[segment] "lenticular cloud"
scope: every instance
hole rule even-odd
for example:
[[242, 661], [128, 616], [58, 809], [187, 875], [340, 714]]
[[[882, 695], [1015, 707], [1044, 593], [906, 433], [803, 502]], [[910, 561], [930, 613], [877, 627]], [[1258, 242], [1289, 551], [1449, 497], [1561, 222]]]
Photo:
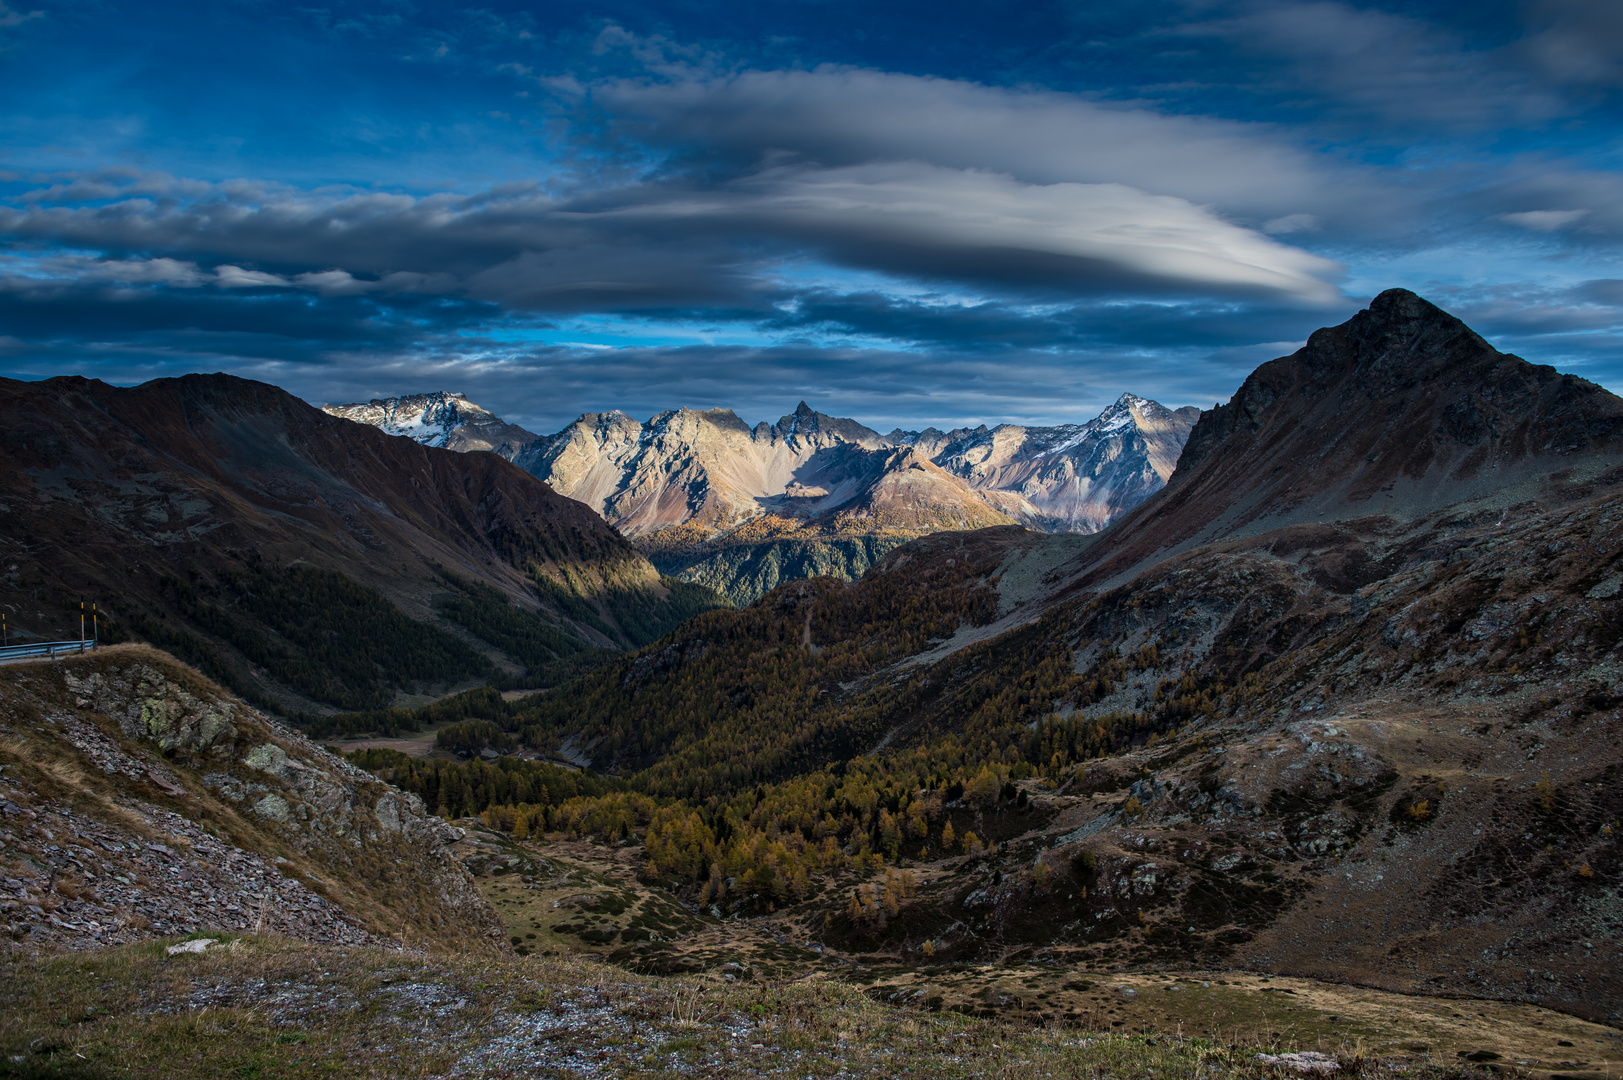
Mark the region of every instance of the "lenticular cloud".
[[740, 202], [713, 206], [710, 217], [740, 216], [758, 229], [775, 231], [827, 247], [842, 261], [917, 273], [1033, 282], [1046, 278], [1059, 285], [1129, 279], [1136, 284], [1273, 293], [1314, 301], [1332, 301], [1335, 291], [1322, 278], [1339, 270], [1334, 263], [1226, 222], [1184, 199], [1148, 193], [1117, 183], [1022, 184], [1006, 176], [910, 163], [830, 169], [784, 169], [765, 172], [735, 186]]
[[[715, 303], [747, 305], [784, 259], [822, 258], [839, 265], [927, 279], [1094, 292], [1116, 288], [1240, 292], [1311, 302], [1332, 301], [1335, 264], [1231, 223], [1189, 201], [1114, 183], [1026, 183], [994, 173], [910, 161], [832, 168], [804, 165], [771, 167], [711, 186], [646, 182], [562, 199], [524, 188], [459, 199], [361, 196], [321, 199], [307, 194], [254, 192], [255, 199], [216, 189], [203, 199], [162, 203], [139, 199], [90, 207], [17, 209], [5, 216], [12, 232], [116, 253], [136, 246], [163, 254], [146, 265], [188, 270], [164, 282], [238, 289], [309, 289], [325, 294], [417, 292], [432, 278], [435, 291], [527, 308]], [[162, 275], [133, 273], [134, 261], [115, 262], [125, 280], [156, 283]], [[211, 276], [173, 258], [182, 254], [215, 267]], [[84, 271], [105, 278], [113, 267], [103, 262]]]

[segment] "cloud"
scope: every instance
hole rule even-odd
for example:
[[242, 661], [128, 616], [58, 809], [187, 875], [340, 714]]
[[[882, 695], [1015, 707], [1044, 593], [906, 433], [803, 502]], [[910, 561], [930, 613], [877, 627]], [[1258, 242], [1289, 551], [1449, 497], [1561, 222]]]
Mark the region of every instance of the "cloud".
[[193, 262], [164, 257], [147, 259], [103, 260], [81, 257], [56, 257], [45, 261], [36, 268], [58, 279], [70, 278], [83, 282], [106, 282], [130, 285], [162, 285], [179, 288], [198, 288], [212, 279]]
[[791, 230], [840, 254], [844, 261], [927, 276], [933, 273], [964, 279], [1001, 279], [1070, 285], [1098, 283], [1284, 295], [1330, 303], [1337, 294], [1323, 279], [1339, 271], [1335, 264], [1233, 225], [1183, 199], [1149, 194], [1122, 184], [1025, 184], [1001, 175], [910, 162], [840, 168], [767, 170], [737, 186], [753, 198], [730, 210], [755, 228]]
[[42, 18], [45, 13], [41, 10], [22, 12], [11, 9], [7, 4], [0, 0], [0, 29], [16, 27], [32, 20]]
[[1574, 224], [1590, 213], [1586, 208], [1575, 210], [1543, 210], [1506, 213], [1499, 215], [1501, 220], [1538, 232], [1553, 232]]
[[692, 156], [691, 167], [744, 171], [781, 156], [830, 168], [903, 161], [1004, 174], [1026, 184], [1115, 183], [1211, 206], [1227, 215], [1265, 220], [1291, 213], [1314, 213], [1337, 221], [1384, 203], [1389, 211], [1397, 193], [1368, 171], [1347, 163], [1331, 164], [1296, 147], [1278, 128], [1206, 117], [1173, 115], [1142, 107], [1102, 103], [1055, 91], [990, 87], [966, 81], [824, 65], [809, 71], [748, 71], [722, 76], [689, 73], [667, 78], [604, 80], [590, 87], [590, 98], [615, 142], [634, 140]]
[[1419, 18], [1328, 0], [1257, 0], [1239, 5], [1235, 14], [1190, 22], [1171, 31], [1178, 36], [1219, 38], [1246, 55], [1282, 61], [1284, 66], [1254, 73], [1258, 90], [1289, 96], [1298, 110], [1307, 101], [1318, 101], [1347, 117], [1380, 117], [1388, 126], [1408, 130], [1421, 126], [1467, 129], [1501, 128], [1508, 124], [1535, 123], [1570, 111], [1563, 99], [1531, 77], [1502, 50], [1472, 49], [1456, 37]]
[[244, 269], [234, 265], [224, 264], [215, 268], [215, 281], [221, 288], [284, 287], [289, 284], [286, 278], [274, 274]]
[[821, 256], [844, 266], [928, 280], [991, 283], [1049, 290], [1227, 292], [1288, 296], [1321, 304], [1334, 298], [1335, 264], [1238, 226], [1181, 198], [1151, 194], [1120, 184], [1022, 182], [1005, 175], [913, 162], [838, 167], [772, 166], [720, 182], [647, 182], [559, 197], [527, 185], [457, 197], [285, 190], [241, 183], [214, 186], [204, 197], [122, 198], [83, 205], [0, 205], [0, 232], [38, 245], [96, 249], [117, 257], [140, 252], [213, 267], [214, 283], [223, 288], [307, 287], [328, 295], [430, 289], [535, 310], [639, 310], [696, 306], [762, 310], [784, 261]]
[[[223, 369], [287, 384], [313, 400], [361, 399], [410, 389], [459, 388], [536, 430], [553, 430], [582, 409], [620, 407], [641, 416], [677, 404], [735, 406], [750, 420], [775, 418], [800, 399], [877, 424], [1085, 420], [1124, 389], [1202, 405], [1226, 397], [1247, 371], [1359, 306], [1339, 289], [1351, 264], [1359, 290], [1407, 284], [1467, 312], [1473, 294], [1401, 279], [1404, 265], [1505, 279], [1506, 253], [1593, 283], [1588, 294], [1510, 289], [1480, 307], [1485, 329], [1527, 346], [1535, 357], [1606, 355], [1619, 320], [1601, 259], [1623, 225], [1623, 182], [1601, 159], [1527, 137], [1523, 157], [1471, 150], [1474, 125], [1551, 116], [1559, 97], [1523, 69], [1532, 53], [1472, 48], [1416, 19], [1327, 1], [1219, 3], [1190, 28], [1135, 36], [1124, 56], [1170, 45], [1204, 57], [1227, 52], [1264, 81], [1242, 114], [1282, 116], [1299, 104], [1302, 123], [1241, 122], [1107, 97], [1133, 88], [1095, 83], [1099, 96], [837, 65], [744, 71], [701, 49], [611, 28], [567, 65], [537, 46], [517, 65], [492, 45], [524, 34], [471, 15], [464, 32], [410, 42], [415, 55], [447, 43], [455, 64], [530, 98], [478, 99], [477, 118], [498, 104], [545, 143], [530, 178], [447, 188], [290, 183], [288, 175], [346, 176], [328, 162], [222, 181], [127, 168], [13, 172], [0, 179], [0, 316], [8, 372], [52, 373], [67, 365], [122, 381], [176, 370]], [[1229, 73], [1192, 63], [1187, 87], [1167, 95], [1192, 110], [1234, 106], [1199, 83]], [[1447, 130], [1457, 154], [1413, 134], [1422, 127]], [[1415, 148], [1388, 154], [1391, 132]], [[453, 163], [428, 173], [466, 177]], [[1554, 33], [1553, 15], [1528, 33]]]
[[1538, 232], [1563, 232], [1568, 244], [1614, 244], [1623, 227], [1623, 176], [1617, 172], [1573, 167], [1570, 163], [1536, 156], [1506, 164], [1488, 183], [1462, 197], [1461, 203], [1481, 210], [1485, 215]]
[[1048, 288], [1126, 291], [1138, 289], [1261, 293], [1328, 303], [1336, 294], [1323, 278], [1338, 272], [1335, 264], [1235, 226], [1180, 198], [1152, 195], [1121, 184], [1027, 184], [1002, 175], [907, 162], [828, 169], [796, 166], [770, 168], [726, 185], [703, 191], [655, 192], [634, 202], [601, 211], [608, 227], [627, 222], [636, 232], [662, 232], [678, 227], [786, 243], [827, 254], [844, 265], [886, 271], [924, 279], [1017, 283]]
[[1527, 56], [1553, 80], [1562, 83], [1617, 87], [1623, 84], [1623, 8], [1612, 0], [1540, 0], [1529, 7], [1531, 30], [1522, 47]]
[[1289, 214], [1265, 222], [1261, 230], [1268, 235], [1289, 235], [1295, 233], [1316, 231], [1320, 226], [1316, 216], [1309, 214]]

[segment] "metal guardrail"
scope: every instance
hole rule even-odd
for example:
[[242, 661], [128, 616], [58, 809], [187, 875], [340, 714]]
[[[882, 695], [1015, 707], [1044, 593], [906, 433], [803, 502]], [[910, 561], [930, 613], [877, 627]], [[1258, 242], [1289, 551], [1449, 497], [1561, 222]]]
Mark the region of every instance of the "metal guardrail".
[[34, 643], [0, 647], [0, 662], [11, 660], [43, 657], [52, 659], [62, 656], [87, 652], [97, 647], [96, 641], [67, 641]]

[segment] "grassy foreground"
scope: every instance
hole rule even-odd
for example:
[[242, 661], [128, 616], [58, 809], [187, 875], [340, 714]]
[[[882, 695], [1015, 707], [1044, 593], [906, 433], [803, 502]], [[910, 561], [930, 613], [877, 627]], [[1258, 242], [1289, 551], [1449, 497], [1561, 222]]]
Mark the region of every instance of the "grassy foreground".
[[[0, 1077], [341, 1077], [816, 1076], [1189, 1078], [1278, 1076], [1280, 1071], [1256, 1055], [1289, 1048], [1141, 1034], [1098, 1034], [1071, 1027], [1040, 1027], [883, 1005], [846, 985], [820, 978], [782, 985], [636, 976], [599, 962], [543, 957], [488, 958], [312, 947], [284, 939], [222, 936], [203, 955], [167, 955], [161, 942], [3, 963], [0, 975]], [[1474, 1077], [1474, 1066], [1374, 1059], [1346, 1045], [1330, 1051], [1338, 1076]]]

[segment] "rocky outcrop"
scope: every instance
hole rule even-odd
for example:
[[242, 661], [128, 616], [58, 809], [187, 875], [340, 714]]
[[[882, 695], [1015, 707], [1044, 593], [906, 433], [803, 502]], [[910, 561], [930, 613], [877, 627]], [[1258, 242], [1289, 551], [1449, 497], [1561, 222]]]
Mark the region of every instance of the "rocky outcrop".
[[425, 812], [421, 803], [231, 698], [180, 663], [145, 647], [115, 647], [78, 659], [15, 666], [0, 691], [0, 794], [1, 924], [16, 947], [85, 947], [197, 930], [266, 931], [333, 944], [407, 942], [487, 949], [505, 947], [500, 925], [449, 848], [462, 832]]

